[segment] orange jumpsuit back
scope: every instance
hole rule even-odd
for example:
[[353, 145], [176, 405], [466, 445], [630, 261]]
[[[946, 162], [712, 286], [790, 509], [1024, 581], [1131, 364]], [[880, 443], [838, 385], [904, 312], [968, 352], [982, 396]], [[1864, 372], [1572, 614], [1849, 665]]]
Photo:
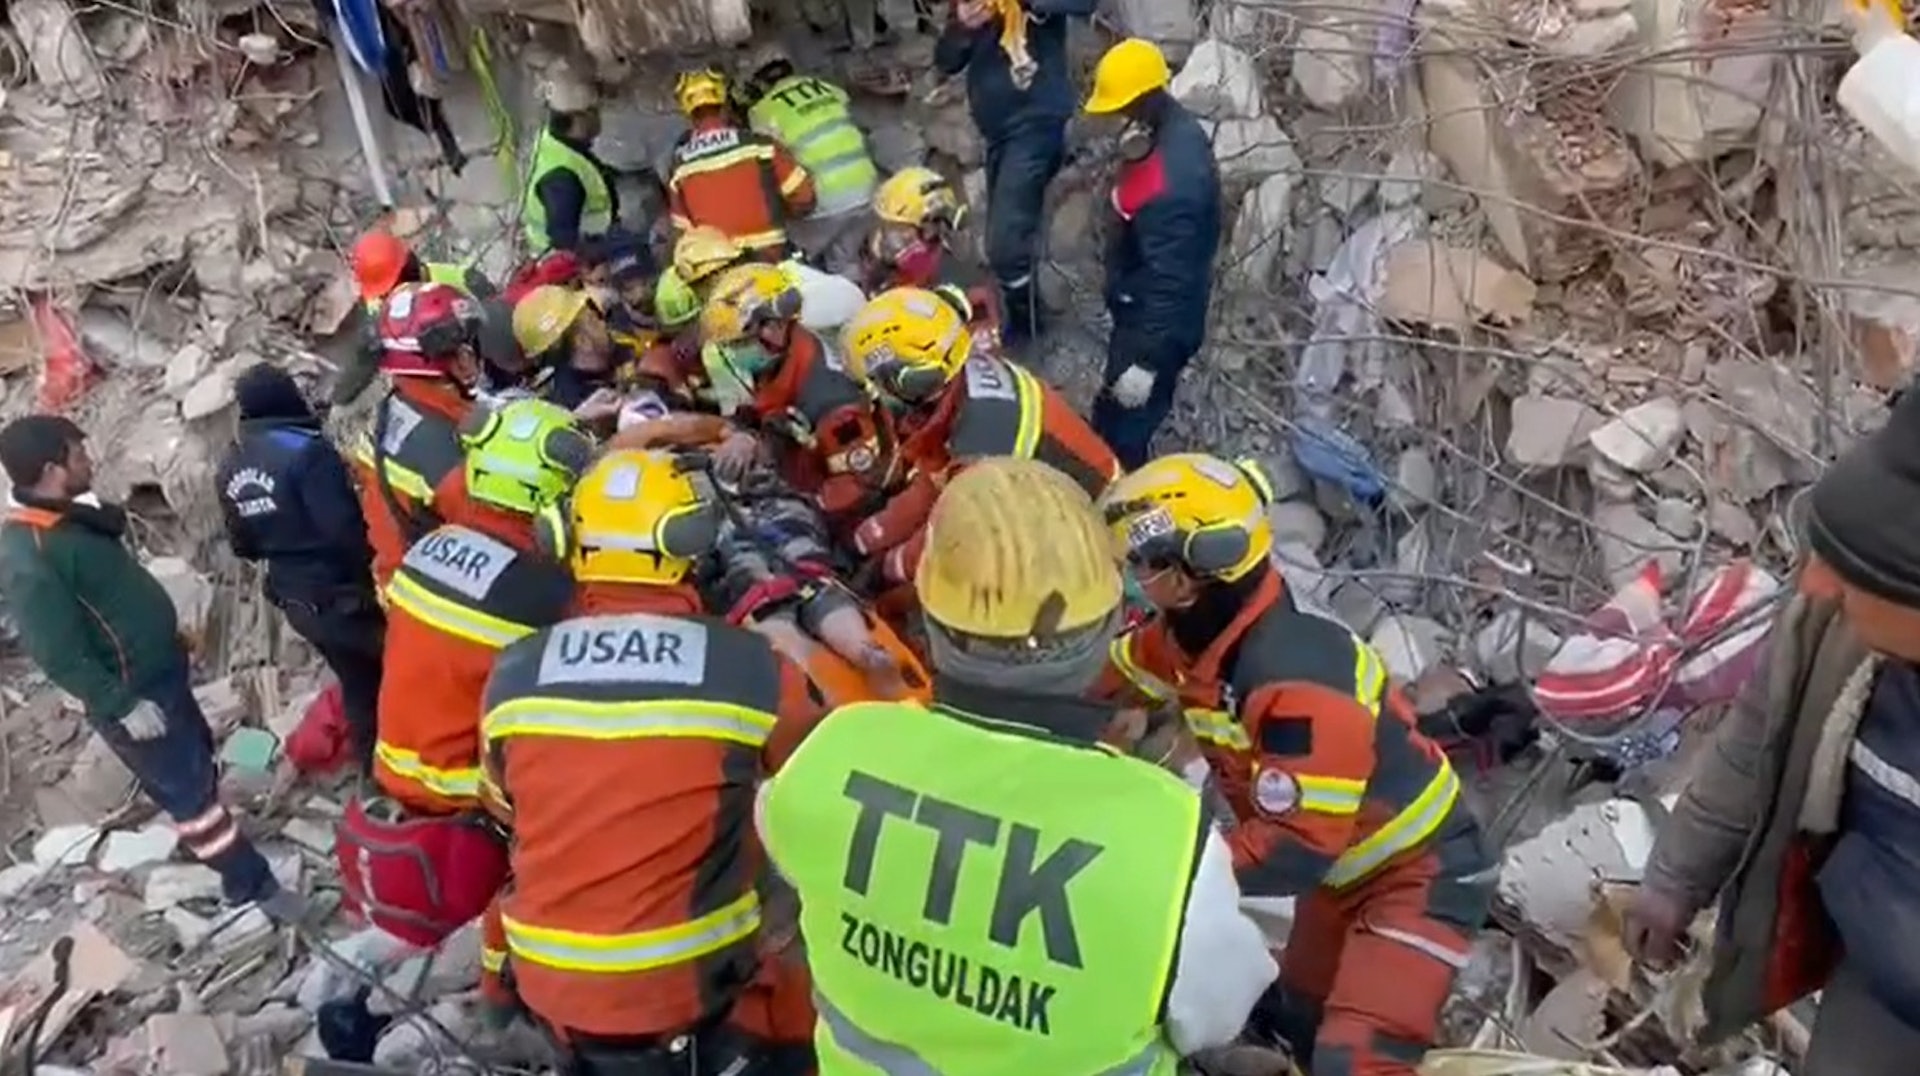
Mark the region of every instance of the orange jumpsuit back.
[[782, 439], [785, 450], [779, 454], [782, 474], [799, 489], [816, 495], [827, 518], [837, 521], [867, 504], [878, 490], [878, 474], [891, 458], [889, 423], [859, 384], [842, 368], [819, 337], [795, 323], [789, 345], [775, 370], [758, 384], [748, 407], [749, 419]]
[[[361, 508], [367, 523], [376, 584], [384, 587], [410, 545], [442, 521], [435, 510], [435, 490], [450, 475], [460, 473], [464, 456], [457, 429], [473, 404], [450, 380], [423, 377], [395, 377], [393, 390], [379, 403], [371, 436], [355, 447], [352, 457]], [[384, 456], [384, 483], [375, 456]]]
[[373, 774], [383, 791], [410, 809], [428, 813], [452, 813], [479, 807], [479, 720], [483, 689], [501, 648], [564, 616], [572, 596], [572, 581], [562, 567], [546, 558], [531, 555], [474, 528], [447, 523], [410, 547], [388, 586], [388, 621]]
[[1309, 1071], [1347, 1076], [1415, 1076], [1422, 1053], [1435, 1039], [1440, 1012], [1488, 909], [1496, 866], [1460, 796], [1460, 783], [1441, 749], [1415, 730], [1413, 713], [1371, 649], [1340, 625], [1299, 610], [1270, 566], [1257, 579], [1241, 612], [1201, 655], [1186, 655], [1163, 619], [1151, 619], [1113, 642], [1110, 665], [1096, 693], [1156, 703], [1177, 701], [1239, 823], [1228, 837], [1244, 898], [1300, 897], [1278, 985], [1256, 1010], [1255, 1023], [1286, 1036]]
[[521, 1001], [562, 1039], [671, 1037], [727, 1013], [730, 1024], [767, 1042], [805, 1043], [813, 1032], [810, 985], [802, 963], [761, 953], [761, 890], [768, 875], [751, 819], [757, 782], [786, 758], [821, 715], [800, 672], [757, 634], [696, 613], [697, 599], [684, 589], [592, 584], [583, 606], [622, 610], [574, 617], [531, 635], [503, 651], [486, 693], [485, 760], [488, 795], [509, 811], [514, 834], [511, 882], [488, 925], [505, 944], [506, 980]]
[[674, 146], [669, 183], [669, 208], [674, 227], [682, 232], [699, 225], [716, 227], [757, 256], [773, 260], [783, 257], [788, 245], [786, 223], [812, 212], [816, 194], [812, 177], [781, 144], [715, 115], [697, 118]]
[[896, 584], [911, 580], [924, 546], [923, 527], [945, 482], [970, 461], [999, 455], [1034, 459], [1057, 468], [1096, 498], [1122, 472], [1118, 461], [1102, 439], [1057, 391], [1015, 363], [976, 353], [937, 398], [923, 417], [902, 420], [900, 452], [910, 470], [906, 484], [857, 528], [854, 538], [855, 549], [864, 557], [885, 555], [883, 577]]

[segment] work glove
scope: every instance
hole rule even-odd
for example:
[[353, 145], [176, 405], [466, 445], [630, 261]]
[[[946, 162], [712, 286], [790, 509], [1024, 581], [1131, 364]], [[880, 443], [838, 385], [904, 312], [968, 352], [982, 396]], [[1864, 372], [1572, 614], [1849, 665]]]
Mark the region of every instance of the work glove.
[[1156, 375], [1150, 370], [1135, 363], [1125, 370], [1109, 389], [1112, 398], [1123, 408], [1134, 409], [1143, 405], [1148, 399], [1155, 385]]
[[759, 445], [752, 433], [737, 431], [728, 436], [712, 453], [714, 470], [721, 479], [735, 484], [745, 477], [757, 461]]
[[573, 417], [578, 421], [584, 423], [592, 423], [617, 416], [623, 404], [621, 396], [611, 389], [600, 388], [594, 390], [591, 395], [572, 411]]
[[140, 700], [120, 721], [121, 727], [131, 740], [138, 742], [152, 741], [161, 738], [166, 732], [165, 716], [157, 704], [148, 700]]

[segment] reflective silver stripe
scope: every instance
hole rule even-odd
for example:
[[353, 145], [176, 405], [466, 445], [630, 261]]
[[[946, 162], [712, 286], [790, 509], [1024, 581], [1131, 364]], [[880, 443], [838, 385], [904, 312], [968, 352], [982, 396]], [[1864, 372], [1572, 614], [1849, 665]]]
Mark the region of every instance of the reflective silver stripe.
[[1920, 781], [1905, 771], [1886, 761], [1863, 742], [1855, 740], [1849, 751], [1849, 760], [1877, 785], [1915, 807], [1920, 809]]
[[513, 957], [563, 970], [610, 974], [646, 971], [691, 961], [750, 938], [762, 924], [757, 894], [749, 893], [710, 914], [666, 928], [622, 934], [600, 935], [536, 926], [502, 915], [502, 925]]
[[841, 117], [813, 128], [806, 134], [789, 145], [788, 150], [796, 157], [803, 156], [802, 151], [807, 147], [848, 130], [858, 131], [847, 118]]
[[741, 707], [688, 700], [658, 703], [630, 703], [569, 709], [548, 700], [527, 700], [535, 705], [517, 706], [511, 703], [496, 708], [483, 719], [482, 732], [488, 740], [513, 736], [538, 735], [610, 740], [649, 737], [700, 736], [758, 745], [766, 743], [775, 719]]
[[422, 622], [449, 634], [464, 638], [484, 646], [502, 648], [532, 633], [531, 629], [467, 608], [435, 594], [403, 573], [394, 574], [388, 585], [387, 596], [390, 604], [403, 610]]
[[1461, 790], [1460, 783], [1450, 764], [1443, 761], [1439, 771], [1420, 795], [1399, 814], [1366, 839], [1345, 852], [1335, 863], [1326, 876], [1325, 884], [1336, 889], [1351, 884], [1370, 874], [1396, 855], [1423, 842], [1439, 828], [1455, 805]]
[[[839, 1047], [848, 1054], [890, 1076], [945, 1076], [941, 1071], [907, 1047], [878, 1039], [859, 1028], [839, 1010], [816, 988], [813, 993], [813, 1001], [820, 1020]], [[1157, 1062], [1171, 1054], [1170, 1048], [1157, 1038], [1139, 1053], [1093, 1076], [1150, 1076]]]

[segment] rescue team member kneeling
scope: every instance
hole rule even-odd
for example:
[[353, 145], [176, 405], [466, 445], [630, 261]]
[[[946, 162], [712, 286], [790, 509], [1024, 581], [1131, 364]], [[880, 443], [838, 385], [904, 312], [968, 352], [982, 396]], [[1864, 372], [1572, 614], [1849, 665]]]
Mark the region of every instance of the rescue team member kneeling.
[[[389, 621], [373, 774], [386, 799], [352, 804], [340, 827], [337, 844], [344, 884], [375, 924], [416, 944], [429, 945], [482, 912], [506, 874], [505, 849], [476, 824], [479, 805], [481, 693], [502, 647], [564, 617], [571, 599], [571, 581], [562, 567], [472, 527], [446, 523], [411, 546], [389, 585]], [[565, 413], [541, 401], [520, 399], [485, 417], [478, 432], [469, 427], [467, 481], [471, 497], [528, 518], [563, 493], [591, 453], [591, 444], [569, 424]]]
[[1240, 824], [1229, 835], [1235, 869], [1247, 900], [1300, 897], [1278, 984], [1254, 1015], [1257, 1030], [1286, 1039], [1298, 1064], [1319, 1076], [1413, 1076], [1435, 1037], [1439, 1013], [1486, 913], [1497, 869], [1460, 795], [1460, 783], [1440, 748], [1414, 730], [1415, 717], [1375, 654], [1340, 625], [1298, 610], [1269, 559], [1273, 538], [1266, 516], [1268, 486], [1257, 470], [1208, 456], [1184, 454], [1160, 458], [1116, 482], [1101, 503], [1113, 540], [1158, 615], [1111, 644], [1112, 667], [1099, 694], [1134, 693], [1153, 703], [1178, 702]]
[[477, 346], [484, 317], [478, 303], [451, 285], [429, 283], [402, 285], [387, 298], [381, 310], [378, 331], [383, 352], [379, 368], [391, 376], [392, 388], [376, 407], [371, 434], [357, 445], [353, 454], [361, 504], [372, 549], [375, 583], [384, 587], [408, 547], [440, 523], [433, 511], [438, 484], [461, 467], [463, 455], [458, 428], [474, 405], [473, 395], [484, 369]]
[[1020, 366], [974, 349], [978, 339], [957, 307], [932, 291], [897, 287], [874, 298], [846, 329], [848, 367], [894, 411], [908, 480], [881, 509], [859, 525], [852, 542], [861, 557], [882, 557], [882, 578], [897, 585], [912, 579], [922, 545], [921, 527], [941, 486], [954, 469], [985, 457], [1004, 456], [1035, 459], [1062, 471], [1091, 496], [1097, 496], [1120, 471], [1113, 454], [1059, 393]]
[[372, 580], [366, 526], [347, 467], [290, 374], [264, 361], [244, 370], [234, 384], [241, 429], [217, 473], [228, 542], [238, 558], [266, 562], [266, 597], [285, 615], [290, 626], [320, 653], [339, 682], [355, 758], [363, 773], [371, 766], [381, 674], [385, 623]]
[[487, 799], [512, 822], [512, 879], [487, 923], [505, 947], [505, 973], [485, 983], [496, 1003], [510, 990], [564, 1045], [575, 1076], [641, 1076], [672, 1072], [718, 1073], [755, 1061], [749, 1072], [797, 1075], [812, 1071], [810, 983], [802, 961], [759, 956], [761, 853], [750, 824], [755, 784], [820, 716], [801, 675], [762, 636], [703, 614], [688, 573], [715, 545], [726, 517], [710, 483], [663, 453], [617, 449], [596, 462], [568, 498], [542, 517], [548, 550], [570, 565], [589, 613], [537, 632], [503, 650], [486, 687], [484, 731]]
[[1087, 495], [1060, 473], [1033, 461], [1001, 458], [984, 462], [956, 476], [934, 510], [918, 578], [936, 674], [933, 704], [863, 703], [837, 709], [821, 723], [762, 792], [759, 826], [776, 867], [797, 889], [820, 1017], [816, 1040], [822, 1076], [1098, 1073], [1173, 1076], [1183, 1055], [1231, 1043], [1275, 971], [1261, 932], [1241, 913], [1226, 846], [1208, 822], [1196, 793], [1176, 776], [1099, 744], [1118, 711], [1079, 699], [1099, 674], [1106, 646], [1121, 623], [1121, 582]]

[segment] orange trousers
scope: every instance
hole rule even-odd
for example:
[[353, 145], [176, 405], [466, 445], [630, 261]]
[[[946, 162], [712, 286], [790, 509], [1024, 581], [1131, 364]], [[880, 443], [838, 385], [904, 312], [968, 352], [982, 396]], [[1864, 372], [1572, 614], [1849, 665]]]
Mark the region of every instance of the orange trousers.
[[1349, 890], [1318, 890], [1300, 899], [1278, 981], [1256, 1009], [1252, 1025], [1287, 1042], [1302, 1070], [1316, 1076], [1416, 1076], [1420, 1062], [1436, 1039], [1441, 1012], [1457, 976], [1468, 962], [1472, 939], [1484, 921], [1495, 881], [1478, 849], [1478, 832], [1456, 834], [1455, 840], [1471, 839], [1472, 848], [1452, 844], [1413, 853]]

